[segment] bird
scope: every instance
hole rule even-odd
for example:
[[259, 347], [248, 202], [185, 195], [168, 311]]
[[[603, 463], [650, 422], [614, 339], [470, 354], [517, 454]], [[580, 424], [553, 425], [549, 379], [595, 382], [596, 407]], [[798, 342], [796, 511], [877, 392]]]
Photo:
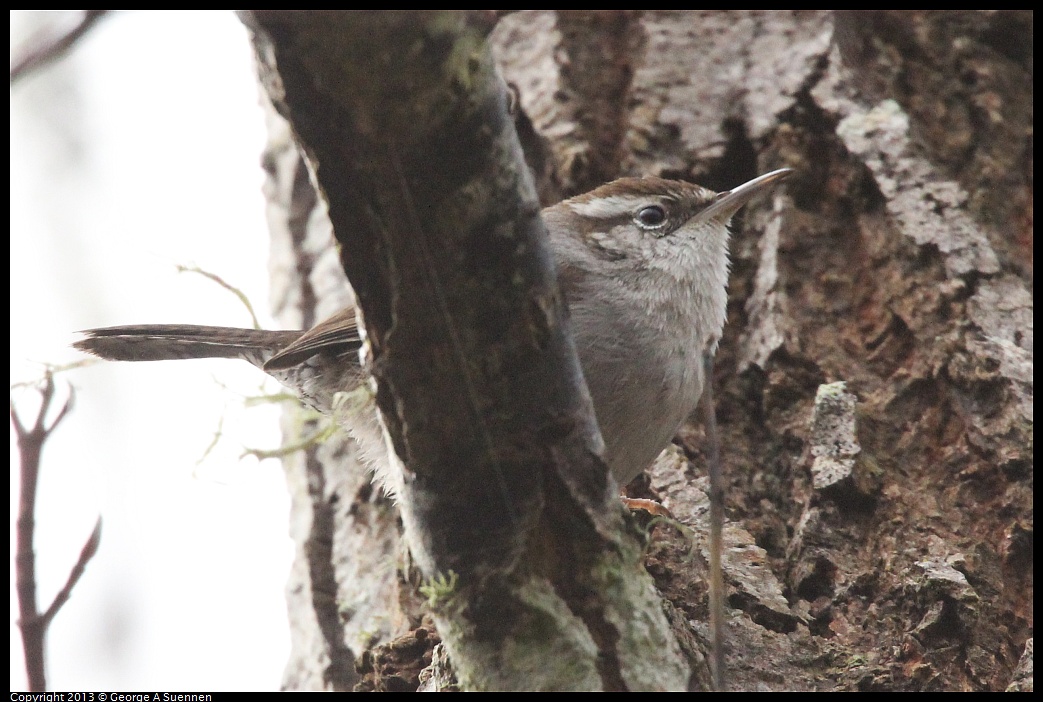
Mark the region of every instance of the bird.
[[[780, 168], [721, 193], [691, 183], [654, 177], [621, 178], [542, 210], [560, 286], [569, 308], [577, 351], [605, 444], [604, 459], [618, 484], [625, 485], [651, 464], [696, 407], [705, 385], [703, 357], [716, 349], [726, 317], [729, 225], [732, 216], [754, 196], [767, 192], [793, 172]], [[87, 329], [74, 347], [95, 356], [115, 361], [148, 361], [205, 358], [234, 358], [250, 362], [296, 393], [304, 403], [328, 416], [337, 413], [343, 393], [359, 387], [368, 377], [359, 356], [362, 340], [354, 307], [346, 307], [308, 330], [273, 331], [210, 326], [146, 324]], [[387, 448], [373, 402], [352, 412], [346, 426], [386, 489], [394, 483], [379, 472]]]

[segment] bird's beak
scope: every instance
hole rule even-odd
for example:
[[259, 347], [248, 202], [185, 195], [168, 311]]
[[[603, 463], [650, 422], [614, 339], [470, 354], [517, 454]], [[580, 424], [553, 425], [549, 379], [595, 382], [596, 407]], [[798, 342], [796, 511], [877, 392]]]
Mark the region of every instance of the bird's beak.
[[784, 168], [757, 177], [731, 190], [720, 193], [717, 199], [698, 214], [698, 219], [704, 221], [715, 220], [726, 222], [745, 204], [751, 199], [759, 194], [767, 191], [792, 174], [794, 169]]

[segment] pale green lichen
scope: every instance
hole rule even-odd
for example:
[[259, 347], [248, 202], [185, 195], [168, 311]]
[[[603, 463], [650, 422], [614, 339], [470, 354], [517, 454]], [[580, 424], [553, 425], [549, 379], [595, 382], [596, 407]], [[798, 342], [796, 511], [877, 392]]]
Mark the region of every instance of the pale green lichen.
[[574, 690], [595, 691], [601, 689], [601, 679], [596, 666], [598, 651], [595, 643], [581, 620], [573, 614], [547, 581], [538, 577], [530, 577], [513, 589], [512, 595], [519, 605], [520, 616], [510, 622], [510, 634], [499, 642], [478, 639], [459, 625], [460, 619], [436, 616], [438, 628], [456, 668], [457, 675], [465, 690]]
[[641, 564], [638, 544], [632, 540], [625, 540], [620, 546], [630, 546], [617, 555], [608, 551], [593, 574], [600, 583], [606, 605], [605, 618], [621, 633], [617, 649], [620, 653], [621, 672], [629, 690], [685, 690], [690, 672], [661, 606], [660, 598], [650, 576]]
[[428, 606], [435, 611], [443, 610], [450, 604], [456, 594], [458, 582], [458, 574], [451, 570], [446, 574], [437, 574], [419, 587], [419, 593], [426, 598]]
[[587, 622], [577, 614], [546, 579], [534, 575], [511, 587], [510, 598], [516, 605], [502, 638], [494, 641], [475, 638], [464, 611], [460, 617], [441, 616], [436, 610], [437, 626], [453, 660], [459, 680], [466, 690], [553, 690], [600, 691], [607, 684], [599, 665], [603, 654], [598, 645], [613, 645], [608, 655], [618, 659], [624, 682], [630, 690], [685, 690], [690, 671], [668, 623], [650, 576], [641, 565], [641, 545], [637, 539], [625, 538], [616, 548], [608, 549], [590, 569], [592, 587], [599, 591], [605, 623], [618, 633], [618, 639], [599, 644]]

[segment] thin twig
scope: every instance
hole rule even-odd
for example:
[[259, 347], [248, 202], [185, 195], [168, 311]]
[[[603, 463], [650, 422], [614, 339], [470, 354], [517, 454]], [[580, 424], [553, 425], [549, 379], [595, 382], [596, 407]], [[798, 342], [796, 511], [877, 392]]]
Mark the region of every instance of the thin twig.
[[218, 275], [195, 266], [177, 265], [178, 272], [196, 273], [207, 278], [236, 295], [246, 308], [251, 317], [254, 329], [260, 329], [260, 323], [252, 306], [247, 295], [243, 291], [227, 282]]
[[102, 517], [99, 516], [91, 533], [81, 550], [79, 557], [70, 572], [65, 584], [55, 597], [51, 604], [41, 617], [44, 625], [48, 625], [58, 611], [71, 596], [71, 592], [85, 571], [86, 565], [97, 552], [100, 542], [102, 526]]
[[712, 388], [714, 358], [712, 352], [708, 351], [704, 354], [704, 390], [702, 401], [708, 448], [708, 460], [710, 511], [710, 570], [709, 603], [713, 648], [711, 662], [713, 687], [716, 692], [726, 691], [726, 679], [724, 647], [724, 587], [722, 563], [724, 506], [724, 486], [719, 437], [716, 424], [715, 405]]

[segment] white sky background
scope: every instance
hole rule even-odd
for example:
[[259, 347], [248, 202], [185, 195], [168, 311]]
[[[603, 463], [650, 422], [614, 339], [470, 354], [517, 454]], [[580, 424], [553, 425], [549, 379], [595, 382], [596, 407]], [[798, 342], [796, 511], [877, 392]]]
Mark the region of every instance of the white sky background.
[[[177, 264], [196, 264], [244, 290], [266, 326], [274, 326], [267, 312], [268, 249], [260, 161], [265, 133], [246, 31], [231, 12], [134, 11], [115, 14], [96, 25], [85, 40], [57, 64], [30, 75], [11, 89], [11, 382], [39, 377], [39, 362], [67, 363], [80, 358], [69, 346], [77, 329], [130, 323], [173, 322], [249, 327], [249, 315], [232, 295], [198, 275], [176, 273]], [[243, 408], [240, 396], [257, 394], [264, 375], [241, 361], [103, 363], [59, 375], [59, 386], [74, 384], [77, 404], [45, 448], [37, 507], [37, 579], [39, 607], [45, 608], [64, 581], [99, 513], [105, 519], [100, 549], [48, 632], [48, 686], [53, 691], [278, 690], [289, 649], [284, 590], [293, 549], [287, 534], [288, 499], [280, 464], [239, 458], [244, 445], [271, 448], [279, 444], [278, 407]], [[11, 563], [11, 690], [26, 689]], [[16, 508], [17, 458], [12, 433], [11, 549]], [[26, 29], [26, 11], [12, 12], [12, 46]], [[16, 391], [13, 396], [27, 422], [32, 415], [32, 395]], [[200, 461], [219, 426], [224, 436], [216, 449]]]

